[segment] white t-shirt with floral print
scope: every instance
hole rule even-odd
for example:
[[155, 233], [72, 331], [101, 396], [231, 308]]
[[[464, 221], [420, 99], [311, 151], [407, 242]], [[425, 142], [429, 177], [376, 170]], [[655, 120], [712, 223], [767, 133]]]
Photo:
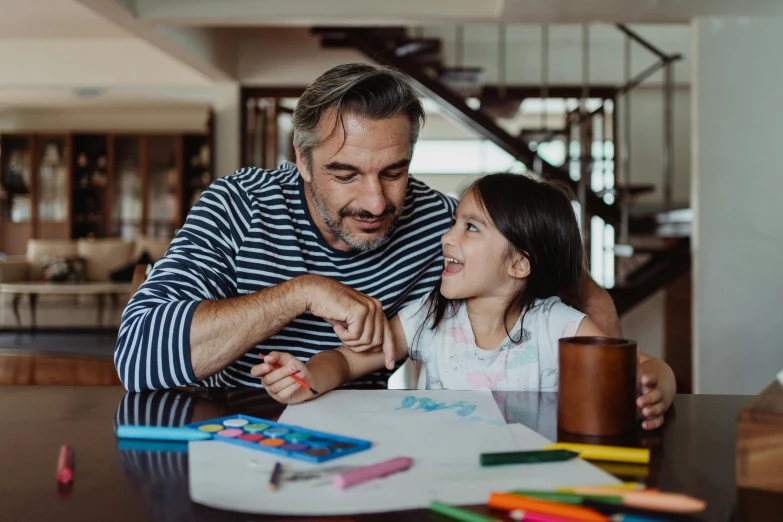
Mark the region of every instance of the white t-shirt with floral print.
[[557, 297], [537, 301], [524, 317], [524, 326], [521, 317], [503, 343], [495, 350], [485, 350], [476, 345], [465, 303], [461, 304], [456, 314], [443, 320], [435, 331], [430, 329], [430, 323], [421, 328], [427, 316], [426, 296], [399, 311], [399, 316], [409, 347], [409, 357], [422, 365], [418, 383], [420, 389], [523, 391], [547, 390], [556, 391], [558, 382], [558, 339], [574, 336], [585, 314], [566, 305]]

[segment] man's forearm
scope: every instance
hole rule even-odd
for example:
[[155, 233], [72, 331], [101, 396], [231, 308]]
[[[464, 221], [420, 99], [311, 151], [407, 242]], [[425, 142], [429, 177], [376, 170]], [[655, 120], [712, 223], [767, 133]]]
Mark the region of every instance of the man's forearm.
[[274, 335], [294, 319], [306, 311], [306, 301], [301, 278], [295, 278], [289, 281], [244, 296], [226, 299], [202, 301], [195, 310], [190, 331], [190, 353], [193, 371], [198, 379], [206, 378], [228, 366], [243, 355], [252, 347]]
[[582, 310], [602, 332], [611, 337], [620, 338], [622, 335], [618, 316], [613, 301], [606, 290], [598, 286], [592, 279], [587, 272], [585, 272], [580, 286], [580, 290], [582, 303]]

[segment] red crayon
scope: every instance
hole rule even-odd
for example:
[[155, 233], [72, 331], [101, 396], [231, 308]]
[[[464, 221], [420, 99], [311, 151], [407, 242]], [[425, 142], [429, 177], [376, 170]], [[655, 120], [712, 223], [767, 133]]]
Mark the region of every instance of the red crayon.
[[57, 481], [63, 484], [69, 484], [73, 481], [74, 475], [74, 451], [72, 447], [68, 445], [61, 446], [61, 449], [59, 455], [57, 467]]

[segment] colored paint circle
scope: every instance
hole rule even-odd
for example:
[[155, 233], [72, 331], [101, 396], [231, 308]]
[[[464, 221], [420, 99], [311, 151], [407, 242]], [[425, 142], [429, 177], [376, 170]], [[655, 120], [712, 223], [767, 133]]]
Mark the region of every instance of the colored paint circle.
[[238, 429], [224, 429], [224, 430], [217, 432], [217, 436], [229, 438], [233, 438], [237, 437], [242, 434], [242, 430]]
[[271, 447], [277, 447], [285, 445], [285, 441], [281, 439], [268, 438], [260, 441], [259, 440], [259, 444], [264, 446]]
[[318, 438], [311, 438], [306, 441], [311, 447], [316, 448], [329, 448], [331, 444], [329, 440]]
[[249, 424], [244, 426], [244, 430], [247, 432], [252, 433], [258, 433], [262, 432], [268, 428], [269, 428], [269, 425], [263, 424]]
[[245, 419], [228, 419], [224, 421], [223, 422], [224, 426], [228, 427], [237, 428], [242, 427], [250, 423]]
[[305, 450], [309, 448], [309, 446], [305, 444], [297, 443], [293, 443], [289, 444], [282, 445], [280, 449], [287, 451], [294, 452], [300, 452]]
[[199, 427], [197, 428], [201, 431], [211, 433], [215, 433], [223, 430], [225, 428], [221, 425], [217, 424], [206, 424]]
[[252, 442], [256, 442], [261, 440], [264, 439], [264, 436], [260, 434], [256, 433], [244, 433], [246, 434], [239, 435], [237, 438], [241, 440]]
[[289, 442], [301, 442], [309, 439], [309, 434], [305, 433], [290, 433], [286, 435], [285, 434], [284, 439]]
[[274, 438], [281, 437], [289, 433], [289, 430], [284, 428], [271, 428], [265, 431], [265, 436]]
[[331, 448], [339, 450], [352, 448], [354, 445], [353, 443], [345, 442], [338, 442], [331, 444]]
[[323, 448], [313, 448], [304, 452], [306, 456], [307, 455], [310, 456], [319, 457], [327, 455], [331, 453], [329, 449]]

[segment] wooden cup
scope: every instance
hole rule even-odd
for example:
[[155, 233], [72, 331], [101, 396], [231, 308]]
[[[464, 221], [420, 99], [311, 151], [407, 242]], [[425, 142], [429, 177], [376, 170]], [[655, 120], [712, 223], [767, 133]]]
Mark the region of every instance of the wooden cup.
[[625, 434], [636, 429], [636, 383], [638, 359], [636, 342], [631, 340], [596, 337], [573, 337], [559, 339], [558, 429], [582, 435], [609, 436]]

